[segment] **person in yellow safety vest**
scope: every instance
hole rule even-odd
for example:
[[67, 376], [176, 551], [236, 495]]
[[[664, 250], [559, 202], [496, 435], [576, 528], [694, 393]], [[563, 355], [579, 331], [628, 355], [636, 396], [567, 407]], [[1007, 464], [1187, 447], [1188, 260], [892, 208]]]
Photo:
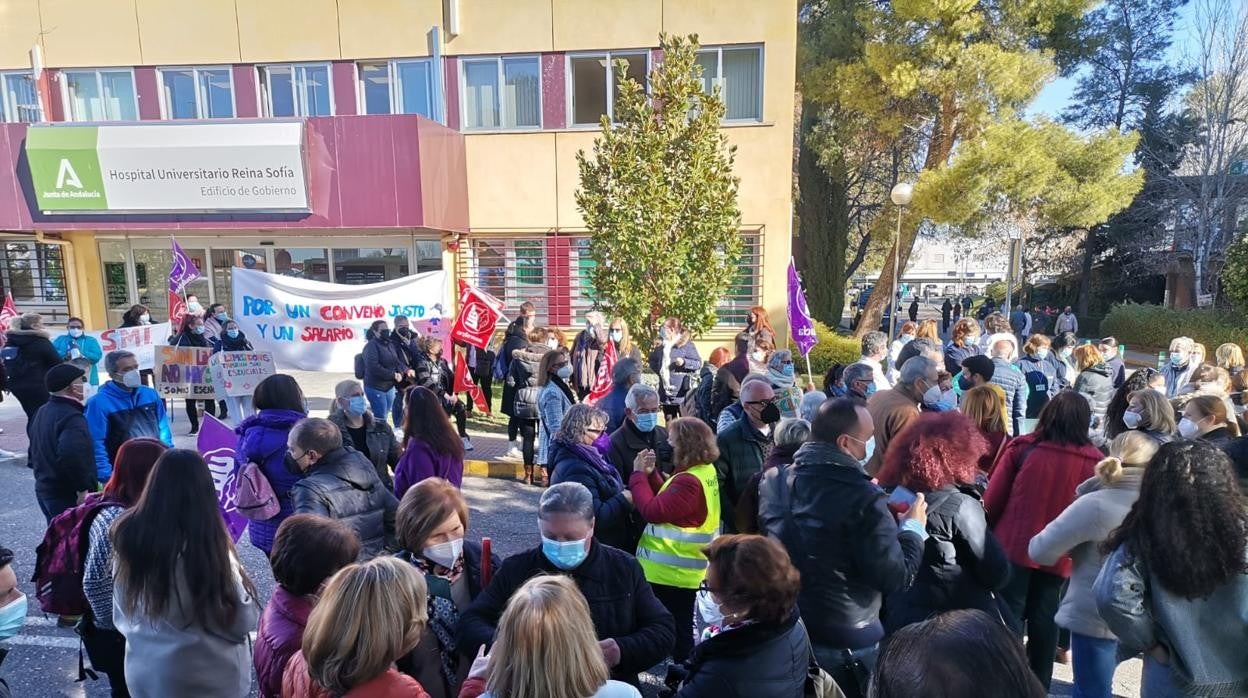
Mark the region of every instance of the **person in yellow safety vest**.
[[713, 433], [703, 420], [695, 418], [679, 418], [668, 424], [668, 439], [673, 449], [674, 474], [665, 480], [655, 467], [655, 453], [649, 449], [638, 454], [629, 483], [636, 508], [647, 524], [637, 548], [637, 558], [658, 599], [675, 617], [677, 636], [673, 657], [676, 663], [685, 662], [693, 647], [693, 613], [697, 589], [705, 577], [708, 561], [702, 550], [719, 534], [721, 510], [717, 475], [713, 464], [719, 455]]

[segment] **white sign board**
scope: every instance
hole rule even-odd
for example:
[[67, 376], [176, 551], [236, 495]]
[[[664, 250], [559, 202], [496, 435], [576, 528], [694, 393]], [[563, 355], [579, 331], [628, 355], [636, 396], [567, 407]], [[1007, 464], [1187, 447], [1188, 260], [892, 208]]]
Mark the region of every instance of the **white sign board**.
[[361, 285], [332, 284], [234, 267], [232, 274], [233, 315], [257, 351], [272, 352], [276, 368], [339, 372], [353, 372], [355, 355], [363, 351], [366, 332], [375, 321], [385, 320], [392, 329], [396, 315], [405, 315], [420, 333], [444, 337], [449, 330], [451, 307], [445, 271], [433, 271], [378, 283]]

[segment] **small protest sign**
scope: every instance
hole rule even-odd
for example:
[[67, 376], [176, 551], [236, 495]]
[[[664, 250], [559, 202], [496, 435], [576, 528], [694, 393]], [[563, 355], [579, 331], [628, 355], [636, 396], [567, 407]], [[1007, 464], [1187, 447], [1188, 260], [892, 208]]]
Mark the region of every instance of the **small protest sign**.
[[213, 400], [218, 398], [212, 380], [209, 368], [213, 350], [208, 347], [183, 347], [160, 345], [155, 347], [155, 360], [154, 369], [157, 391], [162, 398], [175, 398]]

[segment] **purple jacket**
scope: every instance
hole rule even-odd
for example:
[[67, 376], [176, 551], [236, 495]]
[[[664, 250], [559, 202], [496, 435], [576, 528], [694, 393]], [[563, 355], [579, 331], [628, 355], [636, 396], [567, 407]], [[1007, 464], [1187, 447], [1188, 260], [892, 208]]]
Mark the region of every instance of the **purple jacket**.
[[241, 464], [251, 461], [257, 463], [268, 480], [280, 502], [280, 512], [272, 518], [264, 521], [250, 521], [248, 527], [251, 544], [269, 555], [276, 531], [283, 520], [292, 514], [293, 504], [290, 495], [291, 488], [301, 477], [290, 472], [284, 464], [288, 434], [294, 424], [306, 416], [302, 412], [280, 409], [263, 410], [244, 420], [235, 431], [239, 436], [237, 456]]
[[279, 585], [275, 585], [270, 599], [259, 621], [257, 635], [253, 648], [253, 661], [262, 698], [279, 698], [284, 670], [290, 658], [301, 649], [302, 638], [313, 604], [311, 598], [292, 595]]
[[412, 486], [427, 478], [438, 477], [446, 479], [457, 487], [461, 487], [464, 467], [463, 460], [452, 455], [435, 453], [427, 443], [419, 439], [413, 438], [407, 444], [394, 472], [395, 495], [401, 500], [405, 492]]

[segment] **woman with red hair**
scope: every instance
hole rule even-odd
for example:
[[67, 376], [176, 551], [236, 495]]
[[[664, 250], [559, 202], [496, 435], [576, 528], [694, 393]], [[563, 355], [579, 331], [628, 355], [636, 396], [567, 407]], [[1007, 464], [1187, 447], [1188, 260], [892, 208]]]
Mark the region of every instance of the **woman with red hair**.
[[887, 634], [936, 614], [958, 609], [978, 609], [1000, 618], [993, 592], [1004, 587], [1009, 578], [1010, 566], [1004, 550], [989, 530], [975, 482], [978, 461], [988, 450], [988, 443], [974, 423], [957, 411], [922, 414], [891, 441], [878, 480], [882, 486], [904, 488], [913, 494], [924, 493], [928, 506], [924, 557], [913, 583], [907, 590], [889, 595], [883, 620]]

